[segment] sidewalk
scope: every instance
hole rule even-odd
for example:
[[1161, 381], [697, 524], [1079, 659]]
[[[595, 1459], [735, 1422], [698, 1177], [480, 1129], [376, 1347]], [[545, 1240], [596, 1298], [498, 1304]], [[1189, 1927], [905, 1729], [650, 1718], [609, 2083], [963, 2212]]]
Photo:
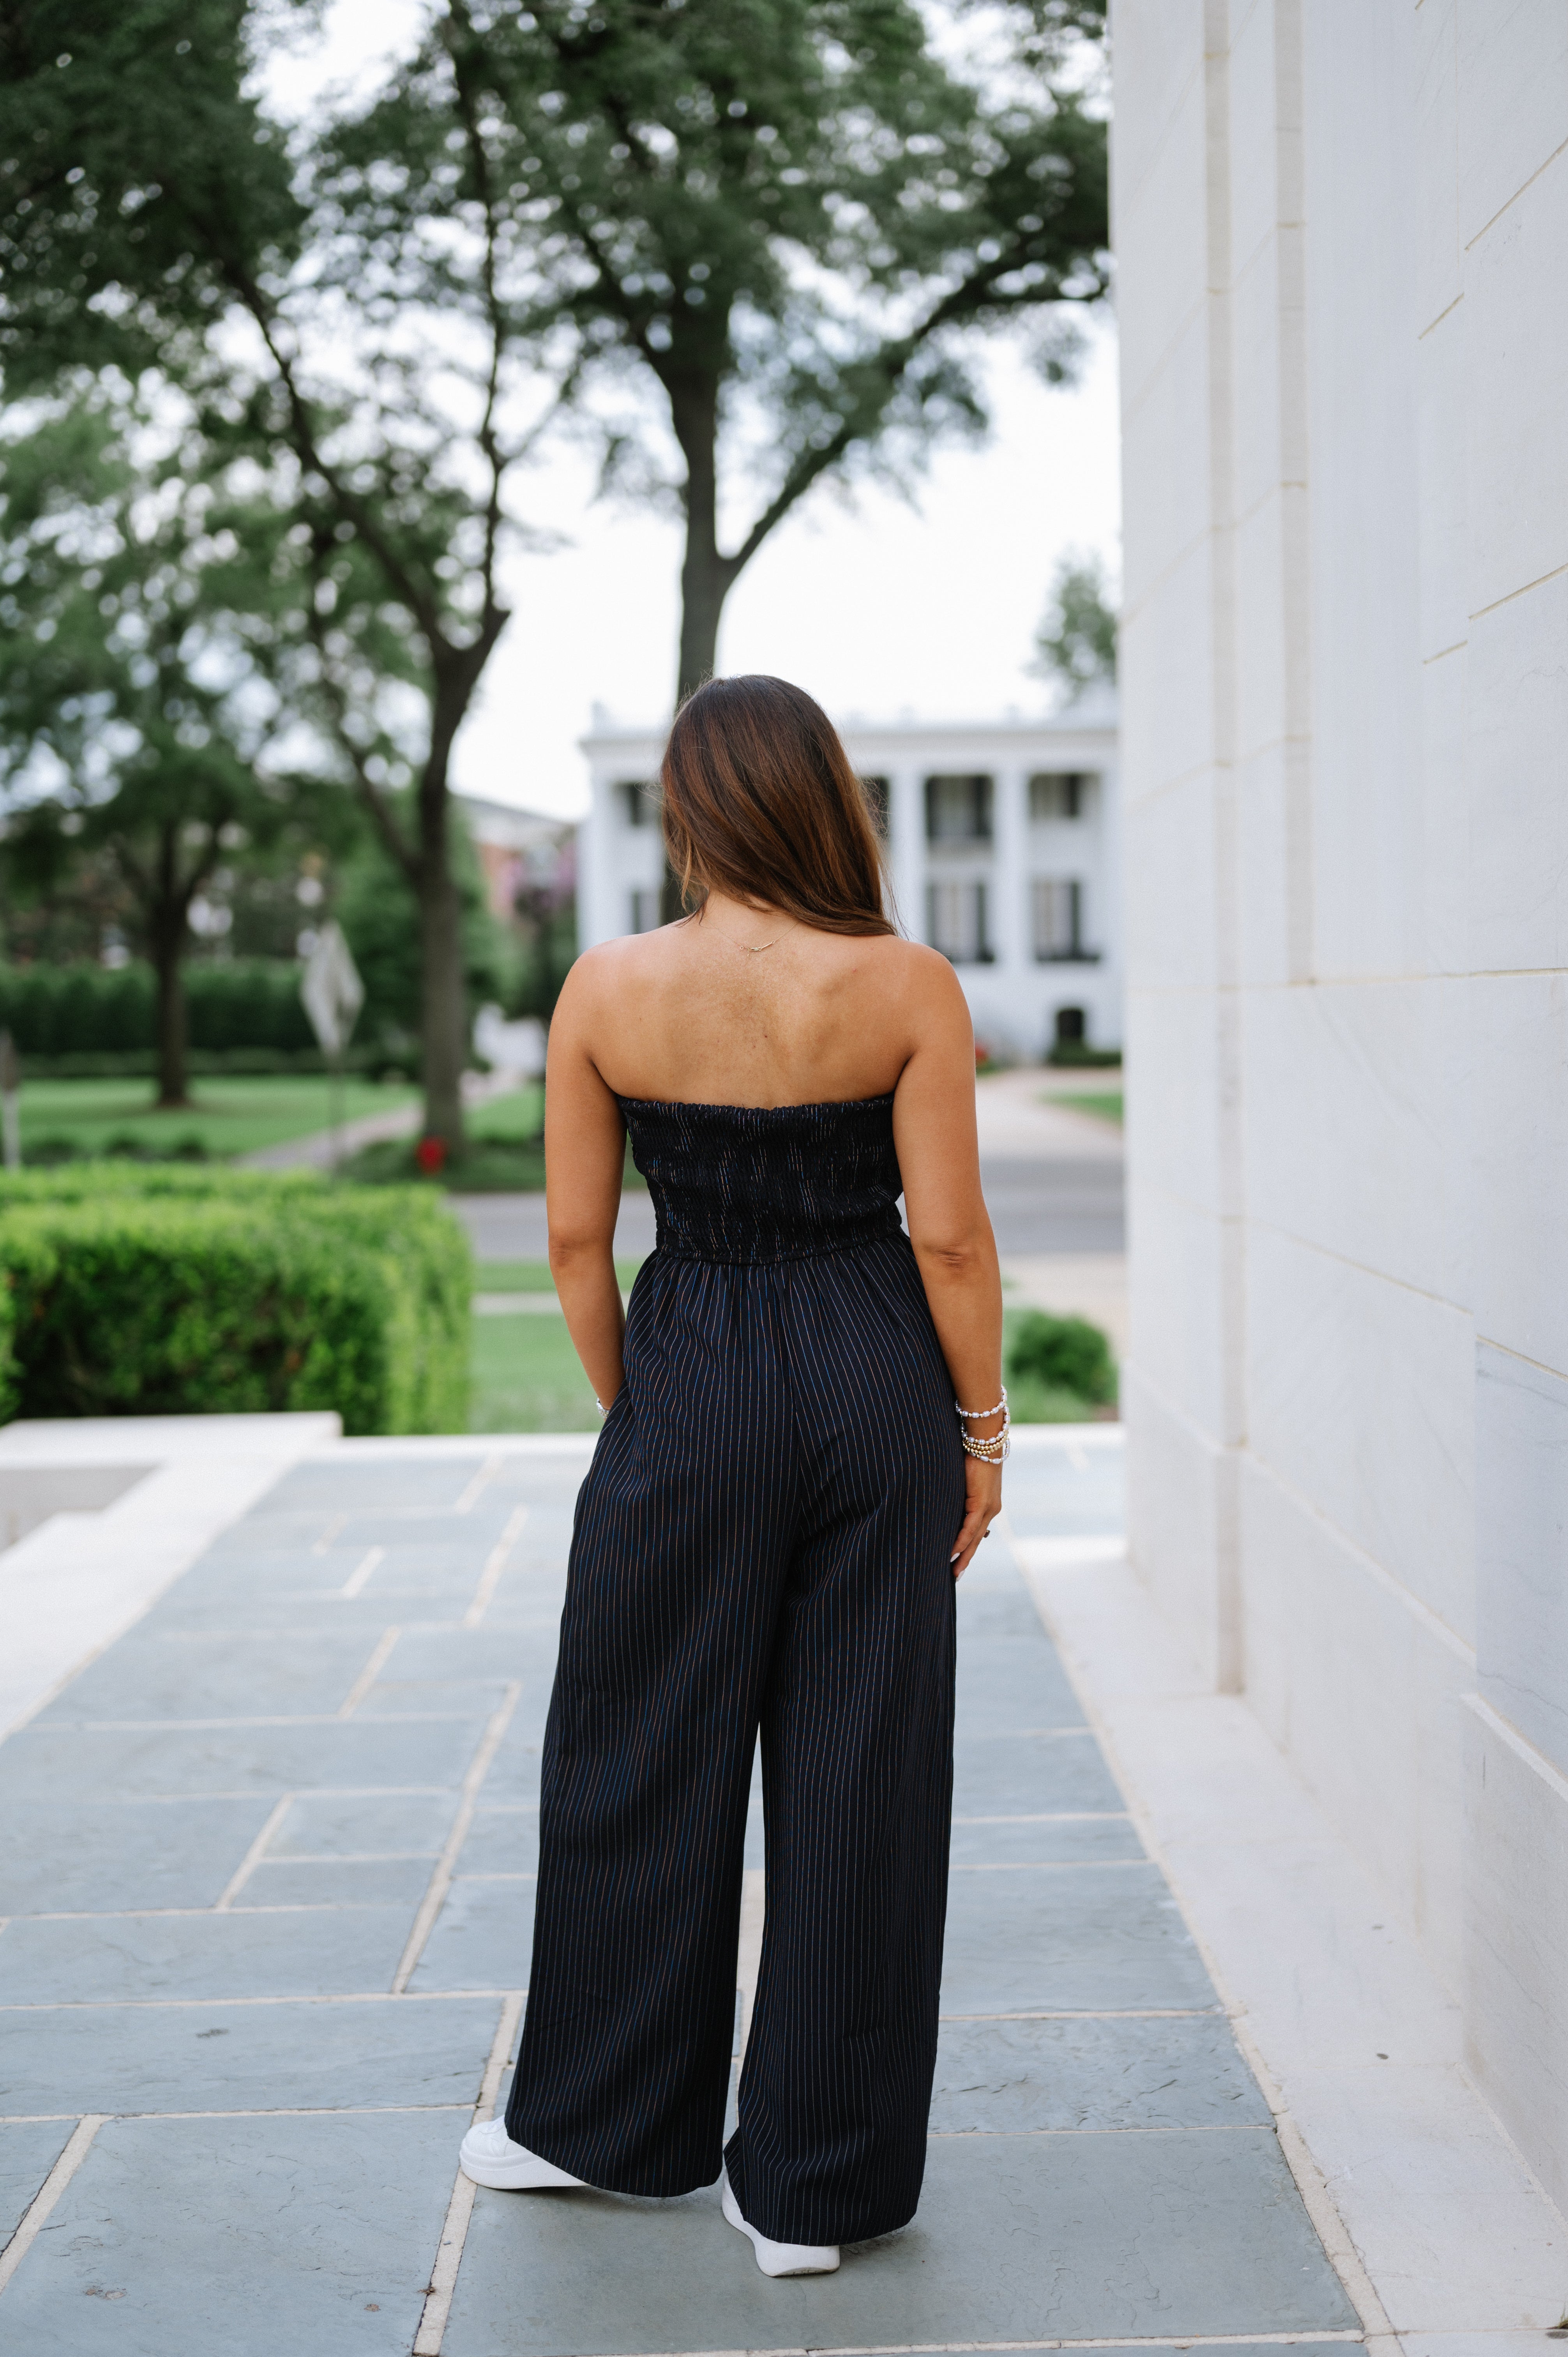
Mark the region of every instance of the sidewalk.
[[[1304, 2205], [1259, 2083], [1242, 2060], [1198, 1949], [1129, 1813], [1003, 1539], [960, 1589], [961, 1659], [953, 1869], [930, 2159], [920, 2212], [906, 2233], [849, 2252], [836, 2277], [769, 2283], [705, 2190], [668, 2204], [597, 2195], [475, 2196], [454, 2165], [462, 2127], [502, 2095], [528, 1965], [539, 1760], [573, 1502], [586, 1445], [542, 1438], [520, 1443], [355, 1442], [318, 1449], [241, 1516], [151, 1609], [0, 1749], [0, 1975], [2, 2232], [0, 2330], [30, 2357], [270, 2357], [277, 2349], [483, 2357], [652, 2357], [652, 2352], [1224, 2344], [1251, 2357], [1284, 2336], [1313, 2357], [1360, 2338], [1356, 2312]], [[1011, 1525], [1031, 1566], [1103, 1561], [1118, 1552], [1120, 1433], [1056, 1426], [1028, 1437], [1008, 1472]], [[755, 1825], [743, 1917], [742, 1982], [755, 1976], [761, 1861]]]

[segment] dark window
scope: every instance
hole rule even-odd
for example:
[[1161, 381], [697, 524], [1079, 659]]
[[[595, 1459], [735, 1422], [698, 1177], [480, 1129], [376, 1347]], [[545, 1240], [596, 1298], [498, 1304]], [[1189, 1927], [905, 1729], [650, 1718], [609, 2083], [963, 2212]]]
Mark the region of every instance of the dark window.
[[1081, 1006], [1063, 1006], [1056, 1009], [1054, 1017], [1055, 1041], [1058, 1046], [1084, 1044], [1089, 1034], [1085, 1010]]
[[1039, 877], [1032, 882], [1033, 949], [1036, 962], [1068, 961], [1094, 962], [1099, 953], [1085, 947], [1084, 887], [1078, 878]]
[[658, 817], [656, 790], [639, 781], [624, 781], [618, 783], [615, 791], [622, 804], [626, 823], [634, 829], [656, 824]]
[[956, 965], [993, 962], [987, 936], [986, 887], [983, 878], [929, 883], [927, 889], [929, 942]]
[[1030, 816], [1032, 821], [1077, 820], [1083, 815], [1087, 779], [1080, 773], [1040, 773], [1029, 780]]
[[927, 833], [929, 843], [949, 845], [990, 844], [993, 831], [993, 780], [988, 776], [932, 775], [925, 780]]

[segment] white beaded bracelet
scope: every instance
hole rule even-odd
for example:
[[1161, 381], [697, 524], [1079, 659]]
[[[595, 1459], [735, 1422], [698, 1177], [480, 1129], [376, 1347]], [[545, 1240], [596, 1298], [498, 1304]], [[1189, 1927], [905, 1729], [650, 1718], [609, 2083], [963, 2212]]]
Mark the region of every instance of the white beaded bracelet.
[[991, 1416], [1007, 1411], [1008, 1396], [1005, 1385], [1004, 1385], [1002, 1398], [995, 1407], [986, 1410], [965, 1410], [955, 1402], [955, 1412], [960, 1418], [967, 1421], [986, 1419]]

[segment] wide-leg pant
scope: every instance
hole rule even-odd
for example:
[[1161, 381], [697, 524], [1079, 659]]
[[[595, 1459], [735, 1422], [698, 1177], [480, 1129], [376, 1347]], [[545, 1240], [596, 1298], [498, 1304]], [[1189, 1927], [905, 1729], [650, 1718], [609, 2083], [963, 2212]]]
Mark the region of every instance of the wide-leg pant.
[[653, 1256], [639, 1275], [628, 1317], [626, 1371], [578, 1501], [557, 1675], [545, 1734], [534, 1944], [527, 2015], [507, 2123], [511, 2136], [595, 2186], [645, 2195], [677, 2195], [717, 2178], [732, 2047], [743, 1842], [756, 1736], [763, 1741], [766, 1933], [727, 2171], [747, 2219], [776, 2241], [843, 2243], [894, 2230], [913, 2215], [921, 2184], [936, 2040], [951, 1803], [955, 1594], [949, 1555], [962, 1515], [963, 1463], [950, 1384], [908, 1240], [902, 1235], [833, 1255], [745, 1266]]

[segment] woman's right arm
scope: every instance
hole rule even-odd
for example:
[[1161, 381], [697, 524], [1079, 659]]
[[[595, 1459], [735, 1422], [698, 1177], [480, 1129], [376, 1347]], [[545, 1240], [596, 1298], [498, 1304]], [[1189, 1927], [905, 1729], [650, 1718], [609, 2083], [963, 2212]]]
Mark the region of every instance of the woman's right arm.
[[592, 952], [570, 969], [549, 1033], [545, 1128], [546, 1190], [550, 1265], [571, 1338], [599, 1402], [607, 1409], [623, 1382], [624, 1313], [612, 1250], [624, 1173], [625, 1129], [618, 1103], [592, 1061], [585, 1044], [599, 983]]
[[[966, 1001], [952, 968], [934, 952], [920, 949], [911, 952], [908, 996], [913, 1044], [895, 1092], [894, 1125], [908, 1231], [958, 1405], [972, 1410], [997, 1407], [1002, 1396], [1002, 1300], [998, 1259], [981, 1185], [975, 1112], [973, 1030]], [[966, 1511], [952, 1553], [955, 1577], [961, 1576], [1001, 1505], [1002, 1468], [965, 1455]], [[1000, 1412], [965, 1420], [963, 1429], [976, 1439], [993, 1437], [1004, 1426]]]

